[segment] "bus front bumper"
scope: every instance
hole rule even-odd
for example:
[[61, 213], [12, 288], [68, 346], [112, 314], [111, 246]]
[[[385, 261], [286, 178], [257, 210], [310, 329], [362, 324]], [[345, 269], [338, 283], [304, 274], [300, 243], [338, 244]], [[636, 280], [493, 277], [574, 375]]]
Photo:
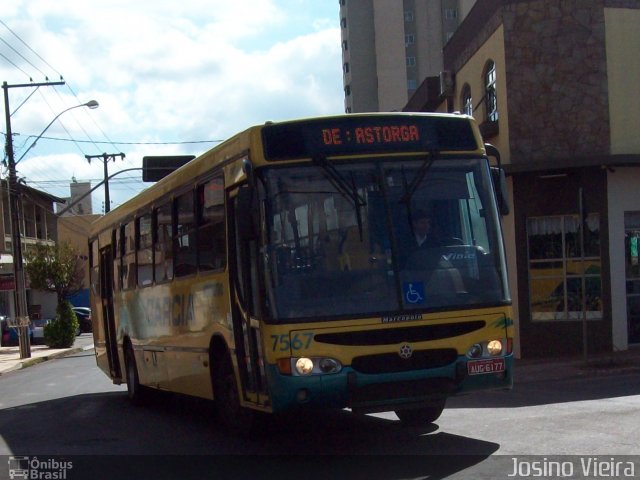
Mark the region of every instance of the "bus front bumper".
[[497, 389], [510, 389], [513, 384], [513, 355], [504, 356], [504, 369], [481, 368], [475, 369], [470, 367], [466, 356], [461, 356], [452, 364], [438, 368], [379, 374], [364, 374], [356, 371], [349, 366], [342, 369], [339, 373], [323, 375], [295, 376], [281, 374], [274, 365], [267, 365], [271, 399], [274, 412], [301, 408], [305, 409], [326, 408], [348, 408], [361, 413], [371, 413], [430, 404], [456, 394], [480, 390]]

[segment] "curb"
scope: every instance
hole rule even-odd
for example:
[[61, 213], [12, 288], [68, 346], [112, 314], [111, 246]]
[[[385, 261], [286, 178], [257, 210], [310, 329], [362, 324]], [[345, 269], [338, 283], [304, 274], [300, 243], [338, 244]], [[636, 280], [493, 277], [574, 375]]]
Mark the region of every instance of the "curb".
[[59, 351], [51, 354], [27, 359], [20, 361], [14, 366], [7, 369], [0, 373], [0, 376], [5, 375], [8, 373], [33, 366], [53, 359], [69, 356], [74, 354], [93, 349], [95, 345], [91, 344], [83, 347], [77, 347]]

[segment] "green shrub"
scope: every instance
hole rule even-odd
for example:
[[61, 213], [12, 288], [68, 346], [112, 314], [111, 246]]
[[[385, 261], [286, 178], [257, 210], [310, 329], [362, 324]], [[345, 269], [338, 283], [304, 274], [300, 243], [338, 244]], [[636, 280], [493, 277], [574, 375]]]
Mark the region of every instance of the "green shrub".
[[67, 348], [72, 346], [75, 340], [79, 325], [77, 318], [69, 302], [64, 301], [59, 304], [56, 310], [57, 315], [55, 320], [48, 323], [44, 328], [44, 340], [46, 345], [53, 348]]

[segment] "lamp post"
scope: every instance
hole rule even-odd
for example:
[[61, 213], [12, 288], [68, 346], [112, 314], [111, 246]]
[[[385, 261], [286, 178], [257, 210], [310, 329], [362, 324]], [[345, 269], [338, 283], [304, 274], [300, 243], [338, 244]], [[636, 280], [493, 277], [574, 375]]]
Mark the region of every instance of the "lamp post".
[[85, 107], [92, 109], [99, 108], [99, 103], [95, 100], [91, 100], [83, 104], [76, 105], [68, 108], [57, 114], [51, 121], [35, 139], [27, 149], [23, 153], [19, 159], [15, 161], [16, 166], [36, 144], [37, 142], [51, 126], [60, 116], [68, 111], [76, 108]]
[[[15, 308], [15, 322], [18, 327], [20, 351], [20, 358], [29, 358], [31, 354], [28, 330], [29, 320], [26, 297], [26, 285], [23, 266], [23, 257], [20, 228], [20, 217], [22, 204], [17, 180], [16, 165], [13, 148], [8, 92], [9, 85], [3, 82], [6, 120], [6, 152], [8, 161], [9, 179], [9, 202], [11, 219], [12, 247], [15, 288], [14, 292]], [[91, 101], [65, 109], [56, 116], [38, 136], [23, 154], [18, 161], [24, 158], [25, 154], [30, 150], [53, 123], [64, 113], [74, 108], [82, 107], [97, 108], [99, 103], [92, 99]]]

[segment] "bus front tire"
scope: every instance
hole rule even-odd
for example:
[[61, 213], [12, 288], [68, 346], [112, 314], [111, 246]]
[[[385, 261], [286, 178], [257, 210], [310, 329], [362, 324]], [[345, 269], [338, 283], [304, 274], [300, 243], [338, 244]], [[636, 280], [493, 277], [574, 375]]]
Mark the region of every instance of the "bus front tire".
[[148, 389], [140, 384], [134, 352], [132, 347], [129, 345], [126, 350], [125, 356], [126, 372], [127, 376], [126, 380], [128, 397], [132, 404], [137, 406], [145, 404], [148, 399]]
[[395, 411], [396, 416], [398, 417], [403, 425], [412, 426], [418, 426], [430, 424], [439, 418], [443, 411], [445, 406], [446, 400], [441, 401], [424, 407], [410, 409], [398, 410]]
[[232, 433], [239, 435], [247, 435], [251, 432], [254, 418], [253, 411], [241, 406], [238, 388], [232, 364], [229, 355], [225, 355], [214, 363], [213, 374], [214, 400], [218, 422], [226, 429]]

